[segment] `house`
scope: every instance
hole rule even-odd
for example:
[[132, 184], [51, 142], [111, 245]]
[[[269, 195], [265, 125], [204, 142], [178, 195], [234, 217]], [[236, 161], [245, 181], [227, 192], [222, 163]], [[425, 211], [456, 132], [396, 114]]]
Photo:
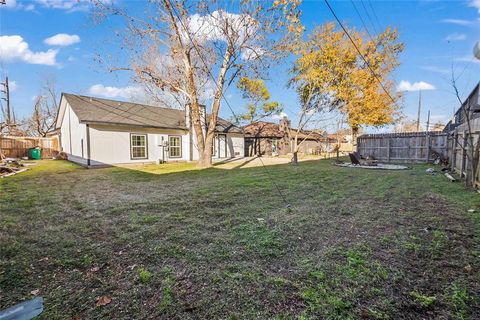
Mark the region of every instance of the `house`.
[[[448, 122], [443, 131], [447, 135], [446, 148], [446, 155], [453, 170], [469, 178], [472, 177], [472, 158], [476, 161], [474, 156], [477, 143], [480, 138], [480, 82], [478, 82], [468, 96], [454, 114], [452, 120]], [[477, 167], [476, 180], [476, 184], [480, 186], [480, 167], [477, 162], [475, 167]]]
[[[260, 121], [247, 125], [243, 127], [245, 135], [245, 156], [265, 155], [270, 156], [285, 155], [293, 152], [295, 134], [297, 130], [291, 128], [291, 122], [285, 116], [277, 123]], [[324, 132], [317, 131], [303, 130], [298, 133], [299, 154], [319, 154], [332, 148], [336, 140], [328, 137]]]
[[480, 109], [480, 81], [474, 88], [469, 95], [455, 113], [452, 119], [448, 122], [443, 130], [443, 132], [452, 134], [456, 131], [467, 131], [468, 127], [466, 119], [465, 114], [468, 114], [470, 119], [470, 125], [474, 131], [480, 129]]
[[[158, 163], [166, 161], [191, 161], [198, 160], [199, 156], [196, 139], [188, 111], [112, 100], [71, 94], [62, 93], [60, 103], [56, 126], [60, 131], [60, 142], [61, 150], [66, 153], [71, 161], [88, 166], [136, 163]], [[217, 122], [213, 151], [213, 157], [218, 159], [244, 156], [244, 136], [241, 129], [227, 121], [219, 118]], [[205, 106], [202, 112], [205, 118]]]
[[334, 142], [334, 144], [338, 145], [339, 151], [340, 153], [345, 154], [355, 151], [354, 143], [353, 139], [353, 135], [345, 133], [345, 130], [340, 130], [335, 133], [331, 134], [328, 134], [329, 139]]

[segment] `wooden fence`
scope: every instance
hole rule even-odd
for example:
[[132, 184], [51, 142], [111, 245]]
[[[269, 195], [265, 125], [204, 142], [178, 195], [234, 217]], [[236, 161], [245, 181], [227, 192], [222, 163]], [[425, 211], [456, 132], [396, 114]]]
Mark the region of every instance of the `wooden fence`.
[[41, 148], [42, 150], [41, 154], [43, 159], [51, 159], [59, 150], [59, 136], [54, 136], [45, 138], [35, 137], [24, 137], [4, 136], [0, 138], [0, 149], [5, 156], [12, 158], [16, 158], [27, 157], [29, 149], [37, 146]]
[[[478, 141], [480, 138], [480, 118], [471, 119], [471, 131], [469, 131], [465, 123], [453, 128], [449, 133], [447, 144], [450, 166], [451, 164], [451, 169], [455, 171], [464, 177], [472, 175], [471, 169], [472, 165], [471, 164], [472, 159], [471, 154], [470, 134], [473, 139], [473, 146], [476, 146]], [[477, 166], [477, 186], [480, 186], [480, 166]]]
[[432, 162], [432, 151], [435, 151], [447, 157], [447, 134], [442, 132], [434, 132], [391, 133], [385, 134], [369, 134], [363, 135], [357, 138], [357, 151], [363, 156], [372, 156], [376, 159], [383, 161], [400, 162]]

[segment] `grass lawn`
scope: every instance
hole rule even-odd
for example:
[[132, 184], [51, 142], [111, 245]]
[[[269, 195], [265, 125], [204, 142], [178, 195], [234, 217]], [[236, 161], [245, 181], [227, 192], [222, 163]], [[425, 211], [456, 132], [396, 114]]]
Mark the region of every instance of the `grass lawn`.
[[[287, 208], [263, 168], [221, 169], [196, 170], [192, 164], [174, 164], [128, 168], [85, 169], [64, 161], [44, 161], [27, 172], [0, 180], [0, 309], [37, 295], [45, 298], [45, 310], [40, 319], [412, 319], [480, 319], [480, 194], [465, 191], [462, 183], [449, 183], [443, 175], [432, 176], [425, 173], [426, 166], [420, 165], [404, 171], [379, 171], [333, 167], [328, 160], [302, 162], [298, 167], [286, 164], [267, 167], [292, 207]], [[110, 304], [96, 306], [97, 299], [103, 296], [111, 298]]]

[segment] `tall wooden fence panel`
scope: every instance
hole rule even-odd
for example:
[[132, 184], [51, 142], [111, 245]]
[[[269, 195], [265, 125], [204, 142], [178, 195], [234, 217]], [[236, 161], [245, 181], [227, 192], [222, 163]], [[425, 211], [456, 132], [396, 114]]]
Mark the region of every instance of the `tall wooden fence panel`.
[[54, 136], [45, 138], [33, 137], [23, 137], [5, 136], [0, 138], [0, 149], [5, 156], [11, 158], [19, 158], [28, 156], [28, 149], [35, 147], [40, 147], [42, 150], [41, 154], [43, 159], [50, 159], [59, 152], [59, 136]]
[[376, 159], [383, 161], [400, 162], [428, 162], [432, 161], [432, 150], [447, 157], [447, 134], [442, 132], [433, 132], [394, 133], [382, 134], [371, 134], [363, 135], [357, 138], [357, 151], [363, 156], [372, 156]]
[[[472, 144], [469, 142], [472, 137], [474, 149], [480, 137], [480, 118], [473, 118], [470, 123], [471, 129], [469, 131], [466, 123], [460, 125], [451, 130], [449, 133], [447, 144], [448, 148], [448, 152], [451, 168], [453, 170], [464, 176], [470, 176], [472, 168]], [[477, 166], [477, 186], [480, 186], [480, 166]]]

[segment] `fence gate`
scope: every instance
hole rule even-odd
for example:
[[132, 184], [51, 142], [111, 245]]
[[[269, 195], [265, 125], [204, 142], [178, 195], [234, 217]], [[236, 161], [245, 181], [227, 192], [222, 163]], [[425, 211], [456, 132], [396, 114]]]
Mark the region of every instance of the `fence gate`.
[[357, 150], [363, 157], [372, 156], [376, 159], [383, 161], [402, 162], [429, 162], [432, 160], [431, 153], [435, 151], [447, 157], [447, 133], [433, 131], [435, 132], [390, 133], [386, 134], [369, 134], [363, 135], [357, 138]]

